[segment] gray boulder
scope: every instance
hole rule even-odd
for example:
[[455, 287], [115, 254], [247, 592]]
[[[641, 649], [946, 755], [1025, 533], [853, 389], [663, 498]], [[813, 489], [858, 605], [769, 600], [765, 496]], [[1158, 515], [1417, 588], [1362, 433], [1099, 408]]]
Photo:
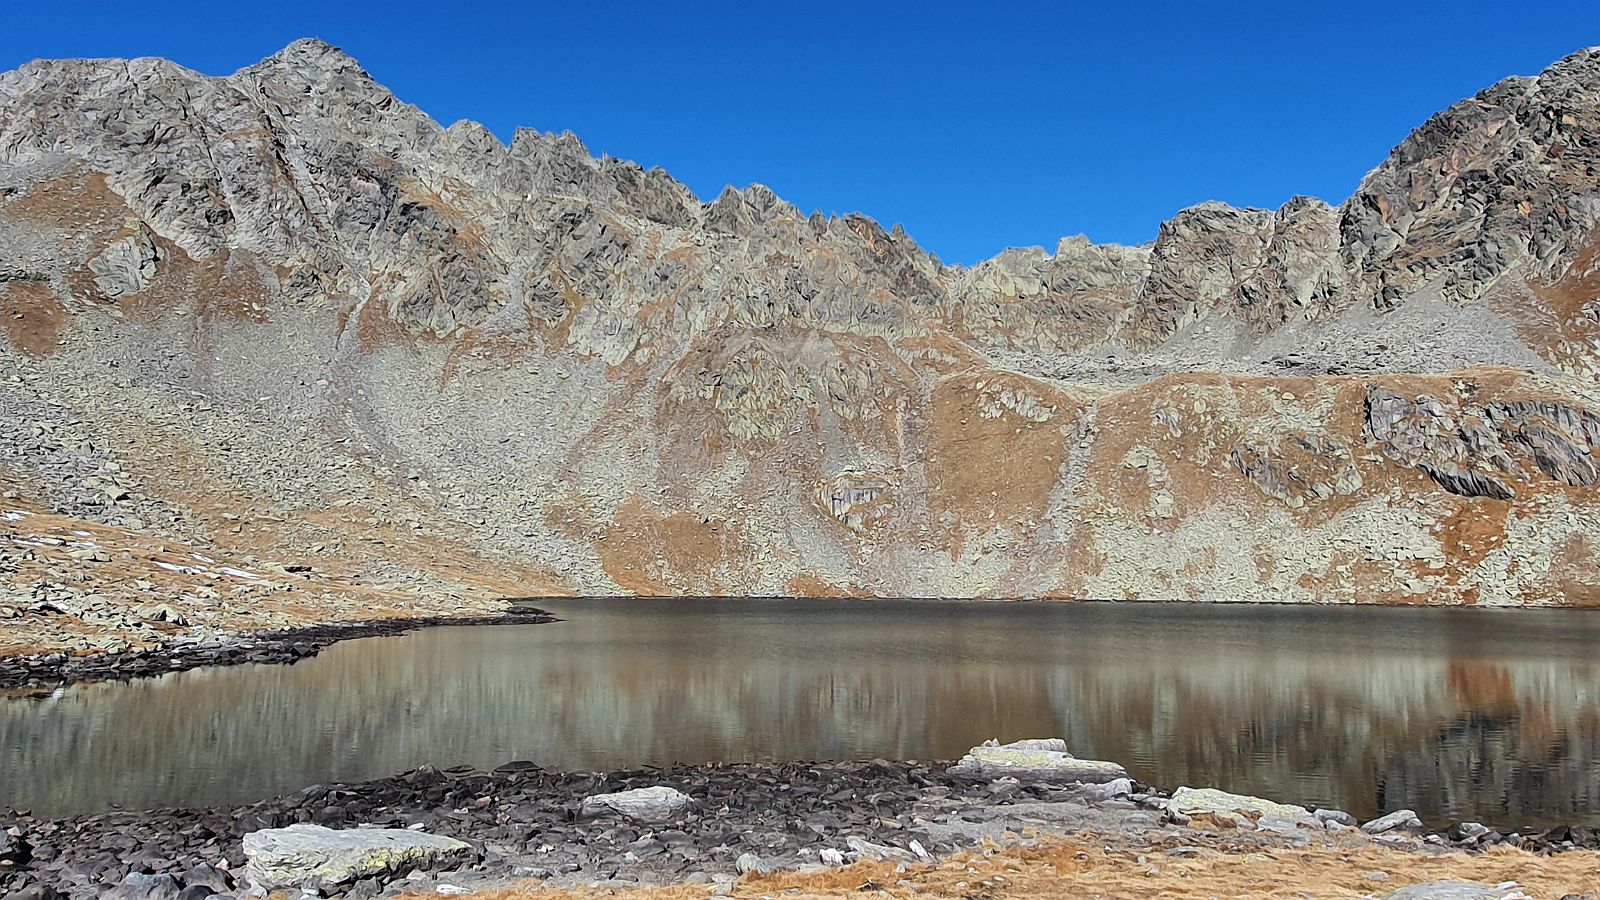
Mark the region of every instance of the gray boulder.
[[1320, 822], [1326, 825], [1331, 822], [1346, 827], [1356, 827], [1360, 824], [1354, 816], [1342, 810], [1334, 809], [1318, 809], [1313, 812], [1314, 817]]
[[1420, 819], [1413, 810], [1401, 809], [1390, 813], [1361, 825], [1361, 830], [1370, 835], [1382, 834], [1399, 829], [1409, 831], [1420, 831], [1423, 827]]
[[1088, 803], [1099, 803], [1114, 799], [1125, 799], [1134, 792], [1134, 784], [1130, 778], [1118, 778], [1102, 783], [1083, 784], [1074, 791], [1076, 797]]
[[404, 829], [361, 829], [335, 830], [312, 824], [297, 824], [279, 829], [266, 829], [245, 835], [243, 845], [247, 861], [246, 878], [256, 890], [268, 892], [284, 888], [326, 889], [371, 877], [384, 878], [397, 876], [418, 868], [466, 859], [474, 855], [471, 845], [452, 838]]
[[692, 808], [693, 800], [687, 795], [670, 787], [654, 786], [591, 796], [584, 800], [579, 813], [585, 817], [596, 817], [614, 813], [635, 822], [657, 824], [673, 821], [683, 816]]

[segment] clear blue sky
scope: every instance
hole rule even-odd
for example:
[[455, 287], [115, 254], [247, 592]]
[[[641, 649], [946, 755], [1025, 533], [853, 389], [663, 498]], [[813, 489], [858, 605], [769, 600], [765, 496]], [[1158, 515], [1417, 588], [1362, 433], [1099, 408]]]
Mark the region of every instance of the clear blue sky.
[[0, 18], [0, 69], [39, 57], [160, 55], [210, 74], [227, 74], [308, 35], [342, 46], [399, 95], [446, 123], [472, 117], [506, 138], [518, 125], [577, 132], [592, 150], [665, 167], [707, 199], [725, 185], [762, 181], [805, 210], [866, 213], [886, 225], [901, 222], [922, 244], [951, 262], [975, 262], [1007, 246], [1046, 245], [1078, 232], [1100, 241], [1144, 243], [1175, 210], [1208, 199], [1273, 208], [1299, 192], [1339, 203], [1396, 143], [1430, 114], [1510, 74], [1534, 74], [1563, 55], [1600, 41], [1600, 0], [1540, 3], [1425, 2], [1103, 3], [671, 2], [307, 2], [11, 0]]

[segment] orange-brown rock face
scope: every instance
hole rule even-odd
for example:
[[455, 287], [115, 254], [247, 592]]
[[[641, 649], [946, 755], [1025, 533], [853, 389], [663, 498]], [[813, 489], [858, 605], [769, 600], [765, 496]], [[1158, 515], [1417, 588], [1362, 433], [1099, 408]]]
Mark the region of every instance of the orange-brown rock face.
[[[157, 60], [39, 62], [0, 77], [0, 466], [30, 508], [247, 552], [351, 554], [397, 584], [459, 579], [462, 553], [482, 571], [530, 572], [527, 592], [856, 595], [1584, 605], [1600, 602], [1596, 445], [1600, 445], [1600, 228], [1600, 50], [1579, 51], [1535, 78], [1511, 79], [1440, 114], [1407, 140], [1339, 207], [1300, 197], [1273, 212], [1206, 203], [1177, 215], [1148, 248], [1063, 240], [1054, 253], [1014, 249], [972, 268], [950, 267], [868, 218], [807, 216], [760, 185], [703, 204], [666, 173], [589, 155], [577, 138], [522, 131], [508, 147], [471, 122], [442, 128], [383, 89], [338, 50], [310, 40], [223, 79]], [[272, 528], [217, 525], [218, 497], [237, 497], [236, 522], [270, 520]]]

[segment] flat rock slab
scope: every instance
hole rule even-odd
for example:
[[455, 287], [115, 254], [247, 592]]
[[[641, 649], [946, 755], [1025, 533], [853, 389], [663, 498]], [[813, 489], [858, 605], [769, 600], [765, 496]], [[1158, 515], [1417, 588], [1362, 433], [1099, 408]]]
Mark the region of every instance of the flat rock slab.
[[956, 777], [978, 779], [1016, 778], [1019, 782], [1076, 783], [1102, 783], [1128, 777], [1126, 770], [1118, 764], [1106, 761], [1076, 759], [1065, 751], [1065, 743], [1057, 739], [1019, 741], [1001, 746], [993, 741], [973, 748], [957, 763], [948, 769], [948, 774]]
[[1279, 821], [1319, 829], [1324, 826], [1307, 808], [1296, 805], [1284, 804], [1252, 796], [1235, 794], [1215, 789], [1194, 789], [1180, 786], [1166, 803], [1168, 811], [1191, 817], [1198, 814], [1208, 814], [1228, 820], [1241, 827], [1254, 828], [1261, 821]]
[[1383, 900], [1507, 900], [1528, 896], [1514, 885], [1498, 886], [1452, 880], [1425, 883], [1402, 888], [1384, 895]]
[[664, 786], [654, 786], [613, 793], [595, 795], [584, 799], [580, 811], [581, 815], [588, 817], [616, 814], [635, 822], [657, 824], [670, 822], [680, 818], [692, 808], [693, 802], [692, 798], [676, 789]]
[[281, 828], [260, 830], [243, 836], [243, 847], [247, 860], [246, 876], [256, 889], [269, 892], [281, 888], [329, 888], [376, 876], [396, 876], [419, 867], [451, 859], [471, 857], [473, 846], [455, 839], [407, 829], [358, 829], [336, 830], [304, 823]]

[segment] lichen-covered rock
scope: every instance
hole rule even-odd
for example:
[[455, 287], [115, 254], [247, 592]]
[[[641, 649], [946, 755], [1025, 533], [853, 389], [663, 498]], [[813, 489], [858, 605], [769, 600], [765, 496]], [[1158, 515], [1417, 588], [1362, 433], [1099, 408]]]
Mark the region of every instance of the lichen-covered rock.
[[257, 890], [270, 891], [285, 888], [327, 889], [370, 877], [391, 878], [420, 867], [467, 859], [474, 853], [471, 845], [455, 839], [406, 829], [358, 829], [336, 830], [316, 825], [300, 823], [277, 829], [264, 829], [243, 836], [243, 848], [247, 859], [246, 878]]
[[1259, 820], [1274, 820], [1312, 828], [1322, 828], [1322, 823], [1306, 808], [1291, 804], [1284, 804], [1251, 796], [1235, 794], [1212, 788], [1196, 789], [1180, 786], [1165, 803], [1166, 810], [1180, 815], [1191, 817], [1201, 814], [1209, 814], [1243, 827], [1255, 827]]

